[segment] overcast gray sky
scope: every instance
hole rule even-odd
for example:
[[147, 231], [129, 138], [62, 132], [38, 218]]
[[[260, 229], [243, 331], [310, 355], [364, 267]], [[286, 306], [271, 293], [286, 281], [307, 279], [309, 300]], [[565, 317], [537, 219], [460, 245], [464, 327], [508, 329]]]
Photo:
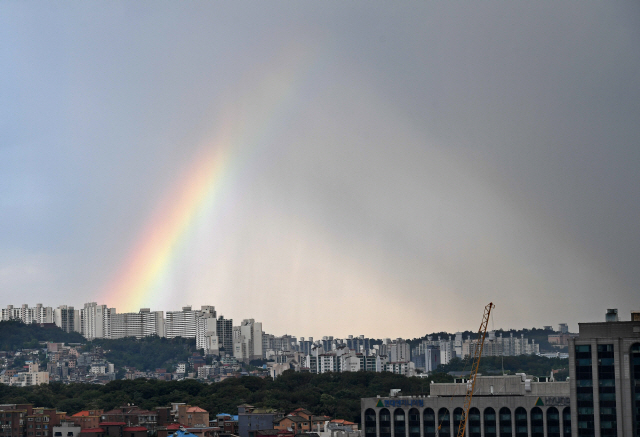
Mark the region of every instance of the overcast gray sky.
[[[434, 331], [478, 329], [485, 304], [495, 302], [493, 328], [517, 328], [568, 323], [574, 332], [579, 321], [603, 321], [605, 308], [619, 308], [623, 319], [640, 306], [640, 2], [31, 2], [0, 2], [0, 304], [82, 305], [91, 300], [131, 312], [142, 306], [164, 311], [212, 303], [226, 317], [262, 320], [264, 331], [278, 335], [412, 337]], [[201, 182], [188, 182], [200, 164], [206, 176]]]

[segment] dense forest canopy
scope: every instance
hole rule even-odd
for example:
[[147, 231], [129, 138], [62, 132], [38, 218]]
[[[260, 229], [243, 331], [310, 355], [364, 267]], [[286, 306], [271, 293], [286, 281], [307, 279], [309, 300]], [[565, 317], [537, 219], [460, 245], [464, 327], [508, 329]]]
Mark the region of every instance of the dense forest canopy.
[[25, 324], [18, 320], [11, 320], [7, 321], [0, 321], [0, 351], [14, 351], [22, 349], [33, 349], [41, 347], [39, 342], [72, 343], [85, 343], [86, 339], [81, 334], [74, 332], [69, 334], [56, 326], [46, 327], [41, 327], [36, 324]]
[[138, 340], [133, 337], [114, 340], [108, 339], [96, 339], [87, 343], [84, 349], [89, 351], [96, 347], [102, 348], [105, 352], [105, 358], [119, 369], [125, 366], [134, 367], [139, 370], [148, 371], [154, 371], [159, 368], [166, 368], [170, 369], [178, 362], [182, 361], [186, 362], [189, 356], [197, 352], [195, 339], [186, 339], [179, 337], [169, 339], [156, 336], [150, 336]]
[[301, 406], [319, 415], [323, 414], [360, 423], [360, 399], [364, 397], [385, 396], [392, 389], [401, 389], [404, 395], [428, 395], [431, 381], [442, 382], [453, 381], [449, 375], [437, 374], [429, 378], [409, 378], [387, 372], [354, 372], [315, 374], [287, 371], [277, 379], [253, 377], [230, 378], [218, 383], [208, 384], [194, 380], [174, 381], [164, 381], [140, 379], [134, 380], [117, 380], [102, 386], [90, 384], [62, 384], [58, 383], [22, 388], [0, 385], [0, 404], [31, 403], [37, 406], [54, 407], [69, 414], [73, 414], [84, 409], [102, 409], [107, 410], [130, 403], [149, 409], [159, 406], [168, 406], [172, 402], [184, 402], [207, 409], [210, 414], [226, 413], [237, 414], [237, 406], [245, 402], [258, 407], [273, 408], [286, 412]]

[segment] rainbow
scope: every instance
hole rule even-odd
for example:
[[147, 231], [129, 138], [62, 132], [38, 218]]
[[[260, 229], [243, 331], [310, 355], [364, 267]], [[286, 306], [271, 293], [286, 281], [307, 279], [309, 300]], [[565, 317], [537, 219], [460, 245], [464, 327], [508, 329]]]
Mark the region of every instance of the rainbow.
[[[203, 218], [223, 207], [225, 186], [233, 183], [242, 167], [249, 167], [249, 163], [243, 160], [253, 160], [258, 166], [260, 151], [266, 148], [266, 139], [277, 126], [279, 117], [289, 113], [283, 106], [289, 103], [300, 83], [303, 71], [309, 67], [309, 53], [304, 51], [299, 46], [286, 51], [287, 56], [274, 59], [271, 68], [262, 68], [260, 78], [251, 82], [260, 84], [258, 88], [245, 86], [237, 88], [247, 90], [244, 95], [235, 95], [232, 100], [235, 104], [226, 107], [224, 120], [216, 131], [213, 139], [203, 143], [177, 184], [165, 197], [147, 223], [119, 271], [109, 283], [101, 297], [107, 305], [121, 311], [136, 311], [143, 306], [149, 306], [162, 296], [158, 295], [165, 286], [172, 264], [189, 242], [190, 230]], [[251, 108], [256, 91], [261, 96], [259, 108], [252, 111], [244, 108]], [[241, 155], [238, 150], [246, 151]]]

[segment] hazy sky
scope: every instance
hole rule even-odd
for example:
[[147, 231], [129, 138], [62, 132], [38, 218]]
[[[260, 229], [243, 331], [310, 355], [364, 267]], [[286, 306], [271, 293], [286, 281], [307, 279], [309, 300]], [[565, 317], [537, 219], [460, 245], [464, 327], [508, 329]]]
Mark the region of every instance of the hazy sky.
[[495, 303], [493, 328], [541, 327], [567, 321], [574, 332], [579, 321], [604, 321], [605, 308], [619, 308], [622, 320], [640, 303], [640, 2], [152, 2], [0, 2], [0, 304], [76, 305], [95, 300], [123, 311], [137, 311], [141, 305], [164, 311], [211, 303], [225, 318], [262, 320], [264, 330], [275, 335], [413, 337], [436, 331], [477, 330], [485, 304]]

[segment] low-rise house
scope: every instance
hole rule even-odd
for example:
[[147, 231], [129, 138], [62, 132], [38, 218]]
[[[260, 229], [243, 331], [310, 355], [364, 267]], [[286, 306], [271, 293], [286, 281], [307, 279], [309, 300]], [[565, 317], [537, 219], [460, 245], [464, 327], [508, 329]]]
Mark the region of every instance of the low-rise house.
[[238, 416], [230, 415], [225, 413], [217, 414], [215, 419], [210, 421], [210, 425], [220, 428], [220, 433], [231, 434], [238, 434]]
[[272, 409], [259, 409], [247, 404], [238, 405], [238, 435], [241, 437], [255, 437], [255, 431], [261, 430], [274, 429], [274, 423], [283, 417], [282, 413]]
[[196, 426], [209, 427], [209, 415], [208, 411], [196, 406], [186, 405], [178, 405], [178, 422], [185, 427], [192, 427]]
[[123, 406], [109, 411], [102, 414], [102, 420], [105, 422], [124, 422], [128, 426], [144, 426], [154, 433], [157, 421], [157, 412], [155, 411], [143, 410], [136, 406]]
[[85, 429], [82, 429], [78, 437], [105, 437], [105, 430], [102, 428], [89, 428]]
[[148, 433], [148, 431], [146, 427], [142, 426], [137, 426], [133, 427], [125, 427], [123, 430], [123, 436], [121, 437], [147, 437]]
[[104, 429], [106, 436], [111, 437], [123, 437], [123, 429], [128, 425], [124, 422], [100, 422], [100, 428]]
[[101, 420], [101, 415], [103, 414], [103, 410], [84, 410], [75, 414], [68, 418], [68, 420], [74, 423], [82, 428], [98, 428]]
[[72, 422], [66, 421], [62, 421], [59, 425], [53, 426], [52, 430], [54, 437], [78, 437], [81, 431], [81, 427]]
[[298, 408], [276, 422], [274, 422], [274, 428], [282, 430], [290, 430], [298, 434], [304, 432], [310, 432], [324, 429], [324, 424], [330, 420], [330, 418], [325, 416], [313, 416], [311, 412], [302, 408]]
[[257, 430], [255, 433], [255, 437], [292, 437], [296, 436], [294, 432], [289, 430], [273, 429], [268, 429], [266, 430]]
[[165, 426], [159, 426], [157, 429], [157, 437], [166, 437], [170, 436], [176, 432], [180, 430], [181, 426], [180, 424], [174, 423], [173, 424], [169, 424]]
[[58, 413], [54, 408], [31, 408], [31, 414], [26, 415], [27, 430], [26, 437], [53, 437], [53, 427], [60, 424], [62, 414]]

